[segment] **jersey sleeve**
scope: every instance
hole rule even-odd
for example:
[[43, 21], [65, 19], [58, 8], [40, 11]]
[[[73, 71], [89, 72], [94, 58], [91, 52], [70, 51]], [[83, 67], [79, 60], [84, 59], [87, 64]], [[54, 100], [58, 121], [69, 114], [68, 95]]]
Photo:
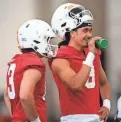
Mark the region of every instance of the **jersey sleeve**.
[[36, 57], [32, 55], [32, 56], [27, 57], [22, 60], [22, 65], [24, 69], [24, 70], [31, 69], [36, 69], [40, 71], [41, 71], [41, 69], [45, 68], [45, 65], [41, 59], [41, 58]]

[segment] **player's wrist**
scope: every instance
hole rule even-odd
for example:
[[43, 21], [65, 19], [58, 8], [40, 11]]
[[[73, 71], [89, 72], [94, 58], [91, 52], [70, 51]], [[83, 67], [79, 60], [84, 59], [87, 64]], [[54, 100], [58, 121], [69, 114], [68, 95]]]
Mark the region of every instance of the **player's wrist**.
[[111, 106], [111, 101], [108, 99], [104, 99], [103, 102], [103, 106], [109, 109], [110, 112]]
[[30, 122], [41, 122], [41, 120], [39, 118], [38, 116], [38, 118]]
[[93, 60], [94, 62], [95, 57], [94, 53], [90, 52], [89, 52], [87, 56], [85, 61], [83, 61], [83, 65], [84, 64], [90, 67], [93, 65]]

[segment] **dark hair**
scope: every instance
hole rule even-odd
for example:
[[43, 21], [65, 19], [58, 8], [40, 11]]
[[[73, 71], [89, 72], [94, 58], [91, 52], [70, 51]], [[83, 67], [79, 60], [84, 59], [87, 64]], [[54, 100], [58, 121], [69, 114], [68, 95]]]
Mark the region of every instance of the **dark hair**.
[[31, 48], [24, 48], [26, 49], [21, 49], [21, 52], [24, 53], [35, 52], [35, 50]]
[[[70, 32], [66, 32], [65, 35], [65, 40], [59, 43], [58, 46], [59, 48], [64, 45], [68, 45], [71, 37], [70, 34]], [[76, 31], [79, 27], [76, 28], [71, 31]]]
[[65, 36], [65, 40], [59, 43], [58, 46], [59, 48], [64, 45], [68, 45], [70, 40], [70, 32], [66, 32]]
[[[64, 45], [68, 45], [71, 37], [70, 34], [70, 32], [66, 32], [65, 35], [65, 40], [59, 43], [58, 46], [59, 48]], [[77, 31], [77, 29], [87, 26], [88, 26], [92, 27], [92, 23], [88, 22], [83, 22], [82, 24], [77, 27], [71, 30], [73, 31]]]

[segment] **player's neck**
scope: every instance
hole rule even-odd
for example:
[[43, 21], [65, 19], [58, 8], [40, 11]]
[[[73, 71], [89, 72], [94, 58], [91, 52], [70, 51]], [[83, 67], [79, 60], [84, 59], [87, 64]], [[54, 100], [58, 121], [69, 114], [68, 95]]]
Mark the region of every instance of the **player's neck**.
[[28, 53], [35, 54], [37, 57], [42, 58], [43, 58], [43, 56], [37, 52], [33, 51], [31, 52], [25, 52]]
[[45, 56], [40, 55], [42, 54], [36, 53], [39, 58], [43, 58]]

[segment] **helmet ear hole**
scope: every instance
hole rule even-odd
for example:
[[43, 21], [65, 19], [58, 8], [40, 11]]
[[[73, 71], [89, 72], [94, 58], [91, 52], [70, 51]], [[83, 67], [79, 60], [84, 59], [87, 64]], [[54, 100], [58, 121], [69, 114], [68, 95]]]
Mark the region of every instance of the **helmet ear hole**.
[[42, 43], [39, 41], [35, 40], [33, 41], [37, 44]]
[[69, 32], [69, 28], [66, 28], [66, 31]]
[[37, 51], [38, 47], [36, 46], [32, 47], [35, 48], [33, 49]]
[[65, 27], [67, 23], [66, 22], [62, 24], [61, 27]]

